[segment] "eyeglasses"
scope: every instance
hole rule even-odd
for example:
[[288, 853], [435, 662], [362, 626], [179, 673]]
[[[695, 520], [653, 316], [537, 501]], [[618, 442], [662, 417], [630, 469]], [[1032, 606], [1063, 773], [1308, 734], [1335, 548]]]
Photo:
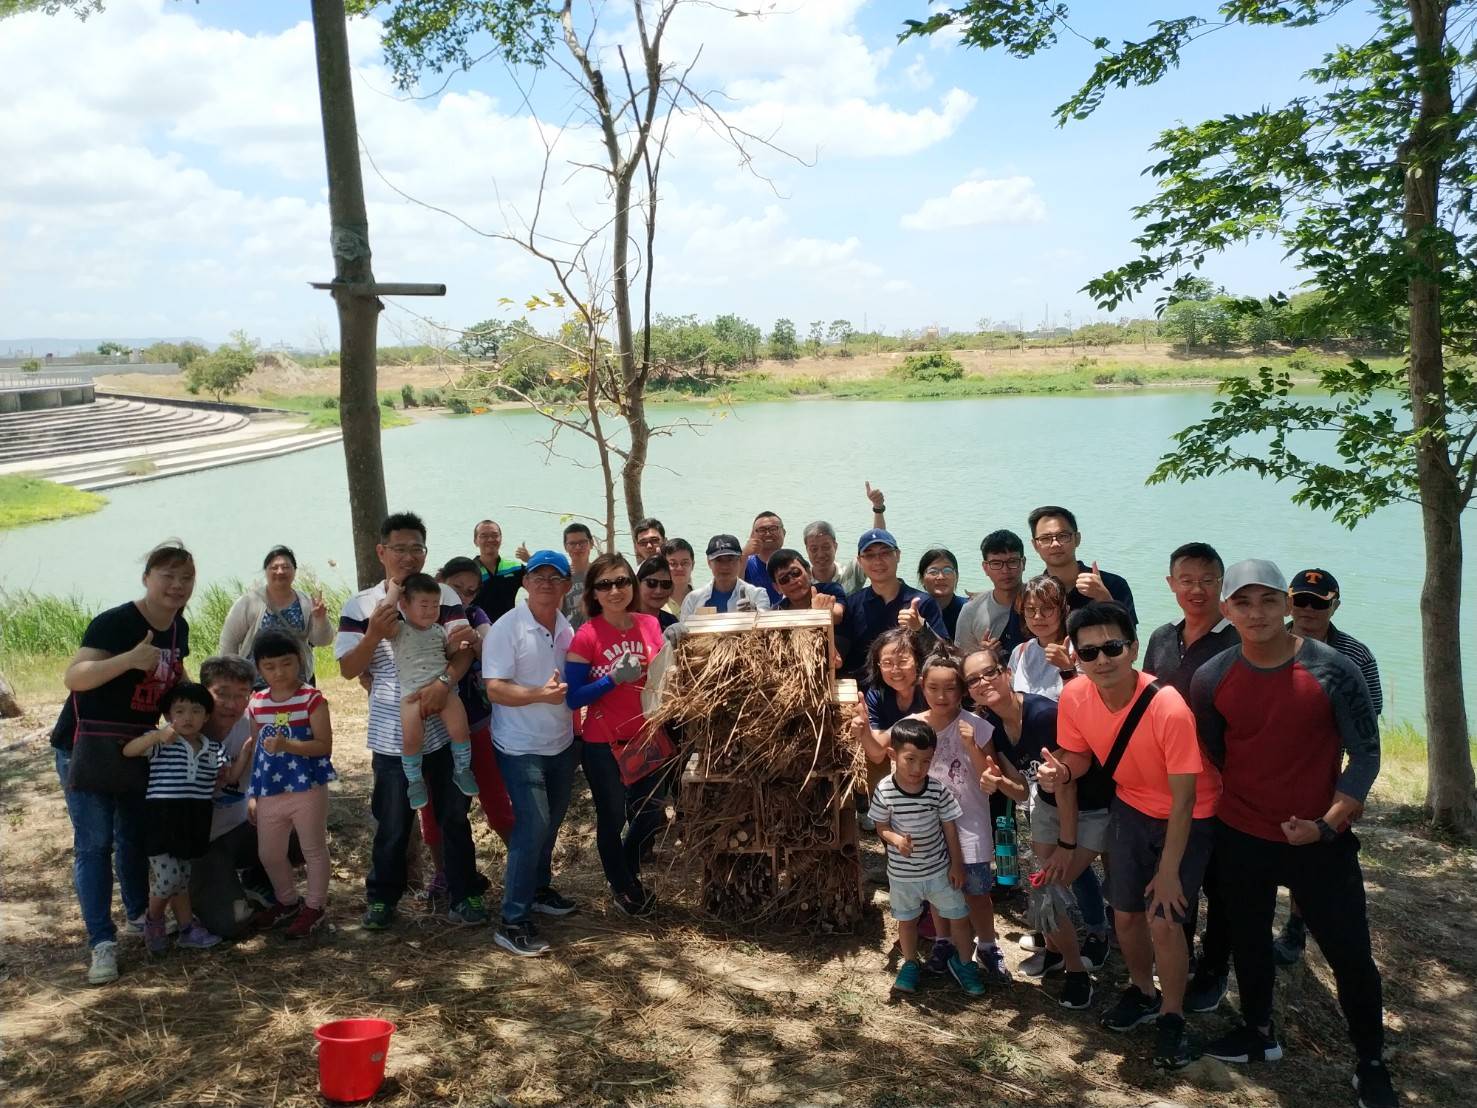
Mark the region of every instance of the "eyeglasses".
[[1126, 648], [1132, 645], [1132, 641], [1119, 639], [1109, 639], [1098, 645], [1077, 646], [1077, 655], [1084, 661], [1091, 662], [1096, 660], [1101, 652], [1109, 658], [1116, 658], [1122, 655]]
[[957, 576], [957, 570], [949, 566], [932, 566], [925, 570], [923, 576], [926, 578], [944, 578]]
[[1001, 675], [1004, 671], [1002, 667], [997, 666], [982, 671], [967, 679], [967, 684], [972, 687], [994, 679]]
[[419, 544], [393, 544], [386, 547], [390, 552], [400, 556], [414, 555], [419, 556], [427, 553], [427, 546]]
[[648, 577], [640, 582], [646, 587], [656, 590], [669, 590], [673, 588], [673, 581], [670, 579], [659, 579], [652, 577]]
[[1050, 546], [1067, 545], [1079, 534], [1075, 531], [1063, 531], [1038, 535], [1033, 538], [1033, 542], [1039, 546]]
[[880, 669], [893, 670], [911, 668], [916, 668], [916, 662], [912, 657], [906, 657], [899, 658], [890, 658], [880, 660], [878, 664]]
[[1187, 590], [1196, 587], [1200, 588], [1206, 591], [1217, 591], [1223, 578], [1216, 576], [1209, 576], [1196, 579], [1183, 577], [1175, 578], [1175, 583], [1179, 588]]
[[1015, 557], [1004, 559], [988, 559], [984, 564], [987, 569], [997, 571], [1004, 571], [1021, 567], [1024, 563], [1024, 559], [1019, 557]]
[[780, 533], [781, 529], [779, 525], [766, 525], [753, 527], [756, 534], [767, 534], [772, 535]]
[[1312, 594], [1304, 593], [1297, 593], [1292, 596], [1293, 606], [1320, 611], [1328, 610], [1332, 605], [1334, 599], [1318, 597]]
[[603, 592], [618, 589], [626, 589], [632, 587], [634, 580], [628, 575], [615, 578], [597, 580], [593, 585], [594, 591]]
[[525, 583], [528, 584], [548, 587], [555, 585], [564, 580], [563, 576], [555, 572], [546, 573], [530, 574], [525, 577]]
[[806, 571], [800, 567], [778, 575], [774, 578], [775, 585], [787, 585], [799, 580], [806, 576]]

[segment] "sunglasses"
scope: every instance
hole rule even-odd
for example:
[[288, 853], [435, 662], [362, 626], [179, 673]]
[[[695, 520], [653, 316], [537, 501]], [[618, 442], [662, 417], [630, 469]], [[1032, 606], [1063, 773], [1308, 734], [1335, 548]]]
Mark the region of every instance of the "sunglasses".
[[659, 590], [669, 590], [673, 588], [673, 581], [670, 579], [659, 579], [650, 577], [643, 580], [642, 584], [649, 588]]
[[1292, 597], [1293, 606], [1303, 608], [1309, 608], [1320, 611], [1328, 610], [1332, 604], [1332, 598], [1325, 598], [1306, 593], [1296, 593]]
[[775, 585], [787, 585], [800, 579], [806, 575], [804, 569], [796, 569], [786, 573], [782, 573], [774, 578]]
[[597, 580], [592, 587], [598, 592], [603, 592], [615, 589], [625, 589], [633, 586], [634, 580], [628, 575], [615, 578]]
[[1089, 662], [1095, 661], [1101, 653], [1110, 658], [1116, 658], [1122, 655], [1126, 648], [1133, 644], [1130, 640], [1110, 639], [1098, 645], [1077, 646], [1077, 653], [1080, 659]]

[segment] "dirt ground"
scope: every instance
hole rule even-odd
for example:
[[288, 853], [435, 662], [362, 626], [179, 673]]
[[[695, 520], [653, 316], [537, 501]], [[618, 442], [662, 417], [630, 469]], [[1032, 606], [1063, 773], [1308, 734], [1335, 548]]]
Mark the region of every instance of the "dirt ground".
[[[0, 739], [4, 827], [0, 850], [0, 1085], [10, 1108], [50, 1105], [318, 1105], [312, 1029], [328, 1019], [377, 1015], [398, 1024], [379, 1105], [591, 1105], [924, 1104], [1298, 1108], [1351, 1105], [1351, 1062], [1327, 967], [1315, 951], [1279, 980], [1279, 1018], [1288, 1057], [1277, 1065], [1233, 1072], [1209, 1060], [1167, 1077], [1147, 1065], [1152, 1029], [1121, 1037], [1099, 1030], [1095, 1017], [1125, 983], [1118, 957], [1099, 973], [1094, 1011], [1069, 1014], [1054, 1003], [1059, 977], [1044, 989], [1023, 978], [974, 1002], [937, 980], [908, 1003], [888, 1003], [894, 961], [878, 841], [866, 836], [871, 910], [860, 933], [845, 937], [748, 933], [708, 923], [695, 914], [691, 883], [667, 860], [657, 866], [663, 910], [652, 922], [629, 921], [608, 907], [593, 844], [592, 813], [581, 782], [556, 857], [557, 882], [582, 910], [544, 929], [557, 945], [550, 957], [520, 961], [494, 947], [489, 930], [448, 927], [406, 901], [394, 931], [373, 935], [358, 926], [371, 825], [361, 693], [336, 682], [330, 687], [339, 735], [330, 821], [334, 872], [328, 929], [308, 943], [290, 944], [276, 934], [146, 962], [139, 939], [122, 940], [123, 978], [103, 989], [84, 986], [83, 932], [70, 886], [70, 831], [46, 740], [55, 705], [37, 704]], [[1398, 827], [1399, 813], [1376, 812], [1363, 835], [1377, 958], [1384, 972], [1390, 1061], [1407, 1105], [1470, 1105], [1477, 1072], [1477, 1014], [1468, 985], [1477, 975], [1474, 855], [1419, 838]], [[476, 831], [481, 869], [500, 890], [501, 847], [480, 824]], [[998, 917], [1009, 962], [1019, 965], [1020, 909], [1007, 905]], [[1215, 1015], [1190, 1017], [1193, 1033], [1215, 1035], [1234, 1021], [1229, 1002]]]

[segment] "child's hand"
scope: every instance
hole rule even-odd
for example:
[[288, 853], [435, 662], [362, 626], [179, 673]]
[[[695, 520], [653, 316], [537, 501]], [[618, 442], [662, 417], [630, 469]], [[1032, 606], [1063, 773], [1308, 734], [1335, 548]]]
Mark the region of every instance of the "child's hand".
[[894, 847], [902, 857], [911, 857], [913, 846], [913, 842], [910, 835], [894, 833], [891, 840]]
[[962, 888], [965, 882], [965, 871], [962, 863], [954, 862], [950, 865], [948, 876], [951, 886], [955, 888]]
[[264, 740], [262, 745], [266, 752], [273, 755], [287, 752], [289, 739], [285, 736], [275, 734]]
[[985, 759], [985, 767], [980, 776], [979, 783], [981, 790], [987, 795], [994, 795], [1000, 788], [1005, 776], [996, 763], [993, 757], [987, 755]]
[[257, 822], [257, 799], [254, 795], [247, 798], [247, 817], [250, 823], [255, 826]]
[[959, 722], [959, 732], [962, 743], [966, 745], [973, 745], [975, 740], [975, 730], [969, 722], [961, 719]]

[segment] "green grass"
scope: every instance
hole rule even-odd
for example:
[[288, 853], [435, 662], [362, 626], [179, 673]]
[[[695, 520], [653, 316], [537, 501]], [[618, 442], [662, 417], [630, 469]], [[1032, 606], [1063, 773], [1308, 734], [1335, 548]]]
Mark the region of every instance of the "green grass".
[[[1378, 799], [1398, 805], [1422, 805], [1425, 801], [1427, 778], [1427, 746], [1424, 734], [1409, 722], [1381, 726], [1381, 771], [1373, 789], [1373, 795]], [[1472, 740], [1472, 755], [1477, 758], [1477, 735]]]
[[[340, 411], [337, 407], [325, 408], [323, 402], [325, 398], [323, 394], [285, 394], [265, 392], [260, 394], [261, 402], [264, 406], [275, 407], [302, 413], [308, 417], [309, 427], [316, 429], [336, 428], [341, 426]], [[410, 425], [413, 421], [398, 410], [386, 408], [382, 403], [377, 403], [381, 429], [388, 429]], [[399, 400], [400, 394], [399, 390], [383, 390], [377, 396], [381, 401], [386, 397]]]
[[106, 498], [97, 493], [82, 491], [69, 486], [22, 475], [0, 476], [0, 530], [38, 522], [61, 519], [90, 513], [100, 509], [107, 503]]

